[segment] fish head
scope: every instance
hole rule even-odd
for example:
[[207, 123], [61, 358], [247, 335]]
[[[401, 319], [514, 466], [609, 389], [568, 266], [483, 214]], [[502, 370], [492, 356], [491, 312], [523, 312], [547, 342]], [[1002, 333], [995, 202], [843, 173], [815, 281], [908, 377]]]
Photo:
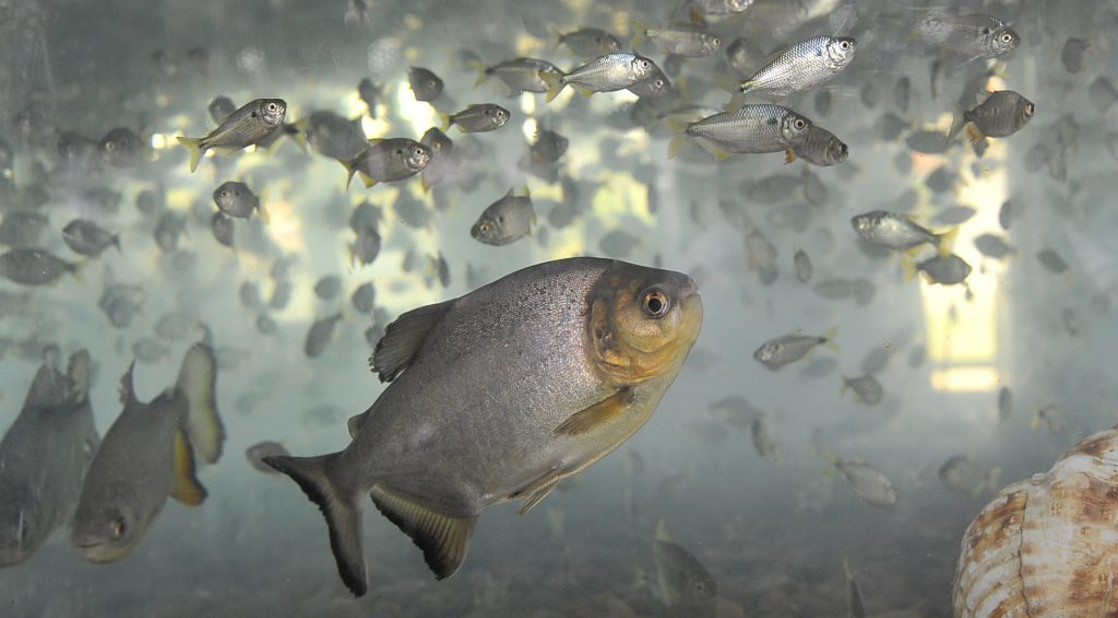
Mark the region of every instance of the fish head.
[[95, 479], [87, 478], [78, 509], [72, 521], [71, 540], [81, 557], [91, 562], [98, 563], [112, 562], [121, 559], [135, 547], [142, 537], [144, 524], [141, 517], [141, 510], [139, 498], [131, 486], [121, 483], [97, 484]]
[[213, 196], [214, 202], [223, 210], [227, 210], [240, 200], [241, 192], [237, 182], [227, 181], [214, 190]]
[[863, 239], [867, 239], [871, 238], [874, 230], [879, 224], [879, 218], [873, 213], [865, 213], [851, 218], [852, 227]]
[[684, 362], [700, 331], [703, 318], [703, 305], [694, 280], [682, 273], [638, 266], [615, 260], [590, 291], [587, 331], [597, 368], [619, 386], [636, 384], [655, 377], [674, 375]]
[[1036, 110], [1034, 103], [1021, 96], [1017, 106], [1017, 113], [1016, 124], [1018, 128], [1022, 127], [1030, 121], [1034, 115]]
[[783, 348], [783, 344], [773, 341], [765, 343], [755, 351], [753, 357], [758, 361], [767, 365], [772, 362], [781, 355]]
[[836, 165], [842, 163], [847, 159], [849, 152], [848, 146], [838, 138], [832, 135], [828, 139], [823, 151], [823, 160], [828, 165]]
[[1019, 46], [1021, 39], [1017, 32], [1008, 26], [1000, 29], [995, 29], [987, 31], [984, 30], [983, 35], [988, 37], [986, 43], [989, 53], [993, 56], [999, 56], [1008, 52]]
[[504, 231], [504, 216], [501, 214], [491, 214], [488, 211], [479, 218], [471, 228], [471, 236], [475, 239], [485, 244], [494, 245], [501, 245], [507, 242]]
[[278, 127], [283, 121], [285, 117], [287, 106], [286, 102], [281, 99], [261, 99], [258, 105], [257, 111], [257, 115], [262, 118], [266, 126], [273, 127]]
[[858, 42], [853, 38], [849, 37], [833, 37], [828, 42], [826, 46], [826, 53], [833, 66], [840, 68], [846, 66], [852, 59]]
[[41, 504], [35, 491], [26, 484], [12, 484], [4, 487], [0, 492], [0, 566], [12, 566], [26, 560], [37, 548], [39, 544], [50, 532], [42, 518], [46, 513], [45, 505]]
[[510, 118], [510, 112], [506, 109], [497, 105], [491, 105], [486, 107], [483, 113], [491, 126], [498, 128], [504, 126]]
[[708, 33], [704, 33], [701, 38], [703, 50], [708, 54], [712, 54], [720, 48], [722, 44], [722, 39], [716, 35]]
[[660, 69], [655, 64], [651, 59], [637, 55], [635, 55], [629, 62], [629, 70], [630, 78], [634, 81], [641, 81]]
[[403, 158], [405, 164], [409, 170], [419, 171], [425, 168], [431, 160], [431, 149], [418, 142], [413, 142], [399, 147], [394, 151], [394, 155]]
[[743, 12], [749, 8], [753, 4], [755, 0], [726, 0], [726, 8], [730, 11], [736, 13]]
[[812, 120], [793, 112], [789, 112], [782, 121], [781, 126], [781, 131], [783, 139], [790, 144], [800, 140], [809, 133], [813, 126]]

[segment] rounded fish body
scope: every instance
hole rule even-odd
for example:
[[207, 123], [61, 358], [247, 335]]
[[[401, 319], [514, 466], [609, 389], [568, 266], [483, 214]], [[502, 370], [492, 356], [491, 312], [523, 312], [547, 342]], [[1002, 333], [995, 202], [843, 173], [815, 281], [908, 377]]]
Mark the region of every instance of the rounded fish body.
[[800, 139], [812, 126], [811, 121], [787, 108], [769, 104], [752, 104], [743, 106], [736, 112], [724, 112], [710, 116], [688, 126], [686, 133], [694, 137], [708, 139], [727, 151], [735, 153], [765, 153], [782, 151]]

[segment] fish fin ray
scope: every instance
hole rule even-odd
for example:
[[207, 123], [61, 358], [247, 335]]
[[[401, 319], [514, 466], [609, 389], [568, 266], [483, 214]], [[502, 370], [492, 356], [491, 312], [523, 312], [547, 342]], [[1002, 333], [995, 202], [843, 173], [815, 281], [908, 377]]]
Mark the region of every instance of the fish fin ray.
[[546, 71], [538, 71], [537, 74], [544, 83], [548, 86], [548, 90], [545, 96], [545, 101], [549, 102], [555, 99], [566, 85], [562, 81], [562, 74]]
[[190, 170], [192, 174], [197, 168], [203, 155], [205, 150], [201, 145], [201, 138], [191, 138], [183, 136], [178, 136], [178, 142], [190, 150]]
[[634, 397], [634, 392], [632, 388], [626, 387], [603, 400], [575, 413], [558, 426], [554, 431], [555, 434], [575, 436], [583, 434], [610, 423], [627, 410]]
[[175, 431], [173, 448], [174, 454], [174, 484], [170, 496], [181, 503], [190, 506], [199, 506], [207, 496], [207, 492], [196, 477], [195, 463], [192, 449], [183, 430]]
[[522, 506], [517, 510], [518, 515], [524, 515], [530, 511], [552, 492], [558, 484], [558, 478], [554, 478], [544, 485], [533, 491], [523, 499]]
[[441, 319], [450, 308], [453, 301], [444, 302], [420, 307], [404, 314], [388, 325], [385, 334], [377, 344], [370, 360], [370, 366], [383, 382], [390, 382], [406, 369], [428, 334]]
[[189, 349], [184, 357], [176, 385], [177, 390], [187, 399], [187, 412], [184, 429], [192, 446], [200, 457], [207, 463], [216, 463], [220, 456], [225, 438], [225, 431], [217, 409], [215, 392], [216, 378], [216, 362], [212, 349], [205, 344], [196, 343]]
[[341, 495], [328, 473], [328, 466], [340, 453], [305, 458], [284, 456], [266, 457], [262, 460], [274, 469], [287, 475], [295, 481], [312, 502], [318, 506], [327, 521], [331, 546], [341, 578], [349, 590], [356, 596], [363, 596], [367, 591], [366, 567], [363, 552], [360, 505], [354, 496]]
[[133, 361], [121, 379], [119, 395], [119, 399], [121, 404], [126, 407], [131, 404], [135, 403], [137, 399], [135, 395], [133, 378], [135, 361]]
[[458, 518], [440, 513], [415, 501], [409, 497], [396, 492], [381, 484], [376, 484], [370, 491], [371, 500], [381, 513], [410, 537], [423, 553], [425, 561], [439, 581], [456, 573], [466, 557], [469, 543], [477, 519], [476, 515]]

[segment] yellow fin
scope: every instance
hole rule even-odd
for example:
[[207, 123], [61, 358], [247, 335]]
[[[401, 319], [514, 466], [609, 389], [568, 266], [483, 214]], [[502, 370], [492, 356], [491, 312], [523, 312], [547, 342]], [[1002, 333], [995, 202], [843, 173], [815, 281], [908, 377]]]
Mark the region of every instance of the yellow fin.
[[584, 98], [590, 98], [595, 92], [588, 89], [582, 88], [576, 88], [579, 94]]
[[647, 34], [646, 35], [647, 28], [644, 24], [634, 19], [630, 22], [634, 31], [634, 35], [629, 45], [633, 48], [639, 47], [645, 41]]
[[554, 433], [574, 436], [586, 433], [594, 429], [610, 423], [627, 410], [634, 397], [634, 393], [632, 387], [625, 387], [609, 397], [585, 409], [575, 413], [556, 428]]
[[684, 134], [676, 134], [670, 141], [668, 145], [667, 155], [669, 159], [673, 159], [677, 156], [684, 145], [686, 138]]
[[824, 345], [836, 353], [840, 350], [834, 340], [837, 335], [839, 330], [838, 326], [834, 326], [823, 334], [822, 336], [825, 340]]
[[672, 542], [672, 538], [667, 529], [663, 519], [659, 519], [656, 530], [656, 540], [661, 542], [668, 543]]
[[187, 399], [188, 409], [184, 427], [195, 450], [206, 463], [215, 463], [220, 457], [225, 437], [225, 431], [217, 410], [215, 390], [216, 378], [216, 361], [212, 349], [206, 344], [196, 343], [189, 349], [184, 357], [175, 388]]
[[985, 138], [985, 136], [971, 123], [966, 126], [966, 132], [970, 142], [975, 143]]
[[183, 136], [178, 136], [178, 141], [190, 150], [190, 171], [193, 173], [197, 168], [204, 153], [204, 150], [201, 146], [201, 138], [191, 138]]
[[941, 234], [937, 235], [938, 241], [937, 249], [941, 256], [946, 256], [951, 254], [955, 242], [961, 228], [962, 227], [958, 226]]
[[549, 102], [555, 99], [565, 86], [562, 80], [562, 75], [554, 72], [546, 71], [540, 71], [536, 74], [542, 79], [549, 88], [545, 96], [545, 101]]
[[791, 147], [785, 147], [785, 164], [791, 164], [797, 160], [797, 155]]
[[352, 161], [343, 161], [339, 159], [339, 163], [345, 168], [347, 173], [347, 177], [345, 185], [345, 192], [348, 192], [350, 186], [354, 175], [356, 170]]
[[1041, 417], [1039, 411], [1035, 413], [1030, 422], [1030, 429], [1036, 430], [1039, 426], [1041, 421]]
[[901, 263], [904, 273], [904, 281], [911, 281], [916, 277], [918, 270], [915, 262], [911, 257], [904, 255], [901, 259]]
[[375, 484], [369, 493], [378, 510], [410, 537], [423, 552], [426, 563], [440, 581], [455, 573], [466, 557], [469, 542], [476, 520], [476, 516], [457, 518], [446, 515], [420, 504], [404, 494], [396, 492], [381, 484]]
[[378, 181], [370, 176], [366, 173], [362, 171], [358, 171], [357, 174], [364, 184], [365, 188], [370, 188], [378, 183]]
[[487, 74], [488, 67], [483, 63], [479, 61], [474, 61], [471, 63], [477, 72], [477, 78], [474, 84], [475, 88], [483, 84], [488, 78], [488, 72]]
[[730, 76], [725, 74], [717, 74], [715, 77], [718, 87], [730, 93], [741, 93], [744, 87], [748, 82], [742, 83]]
[[195, 477], [195, 468], [192, 449], [182, 430], [175, 431], [173, 448], [174, 452], [174, 485], [170, 494], [172, 498], [188, 506], [199, 506], [207, 496], [206, 490]]
[[524, 515], [537, 505], [548, 495], [553, 491], [558, 484], [558, 479], [555, 479], [532, 492], [524, 498], [521, 506], [518, 510], [518, 515]]
[[673, 118], [669, 117], [664, 120], [664, 124], [667, 129], [673, 133], [679, 135], [685, 134], [689, 124], [677, 118]]
[[451, 117], [449, 113], [440, 112], [440, 117], [441, 129], [444, 133], [449, 130], [452, 123]]

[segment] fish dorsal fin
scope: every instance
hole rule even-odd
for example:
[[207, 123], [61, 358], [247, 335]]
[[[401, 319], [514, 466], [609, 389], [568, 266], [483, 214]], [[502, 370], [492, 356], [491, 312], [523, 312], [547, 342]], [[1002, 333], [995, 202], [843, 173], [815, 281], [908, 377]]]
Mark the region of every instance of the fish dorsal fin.
[[410, 537], [422, 551], [427, 564], [440, 581], [456, 572], [466, 557], [468, 546], [476, 521], [476, 516], [457, 518], [444, 515], [378, 483], [370, 491], [371, 498], [378, 510]]
[[134, 390], [133, 376], [135, 361], [133, 361], [124, 375], [122, 376], [120, 386], [120, 403], [126, 407], [137, 402]]
[[183, 504], [190, 506], [199, 506], [207, 496], [207, 492], [195, 476], [195, 466], [192, 449], [183, 430], [176, 430], [174, 437], [174, 485], [171, 492], [171, 497]]
[[424, 306], [405, 313], [388, 325], [385, 334], [377, 344], [370, 361], [371, 368], [379, 377], [382, 382], [389, 382], [393, 380], [408, 367], [428, 334], [451, 307], [453, 300], [440, 303]]
[[633, 400], [633, 388], [625, 387], [609, 397], [587, 408], [575, 413], [558, 426], [555, 430], [556, 434], [575, 436], [583, 434], [610, 423], [626, 411]]
[[360, 432], [369, 413], [369, 411], [367, 411], [350, 417], [347, 422], [347, 428], [352, 439], [355, 439]]
[[184, 427], [191, 443], [199, 456], [207, 463], [215, 463], [220, 457], [225, 436], [225, 431], [217, 410], [215, 393], [216, 375], [216, 362], [212, 349], [205, 344], [196, 343], [189, 349], [184, 357], [175, 389], [185, 397], [187, 404], [187, 411]]

